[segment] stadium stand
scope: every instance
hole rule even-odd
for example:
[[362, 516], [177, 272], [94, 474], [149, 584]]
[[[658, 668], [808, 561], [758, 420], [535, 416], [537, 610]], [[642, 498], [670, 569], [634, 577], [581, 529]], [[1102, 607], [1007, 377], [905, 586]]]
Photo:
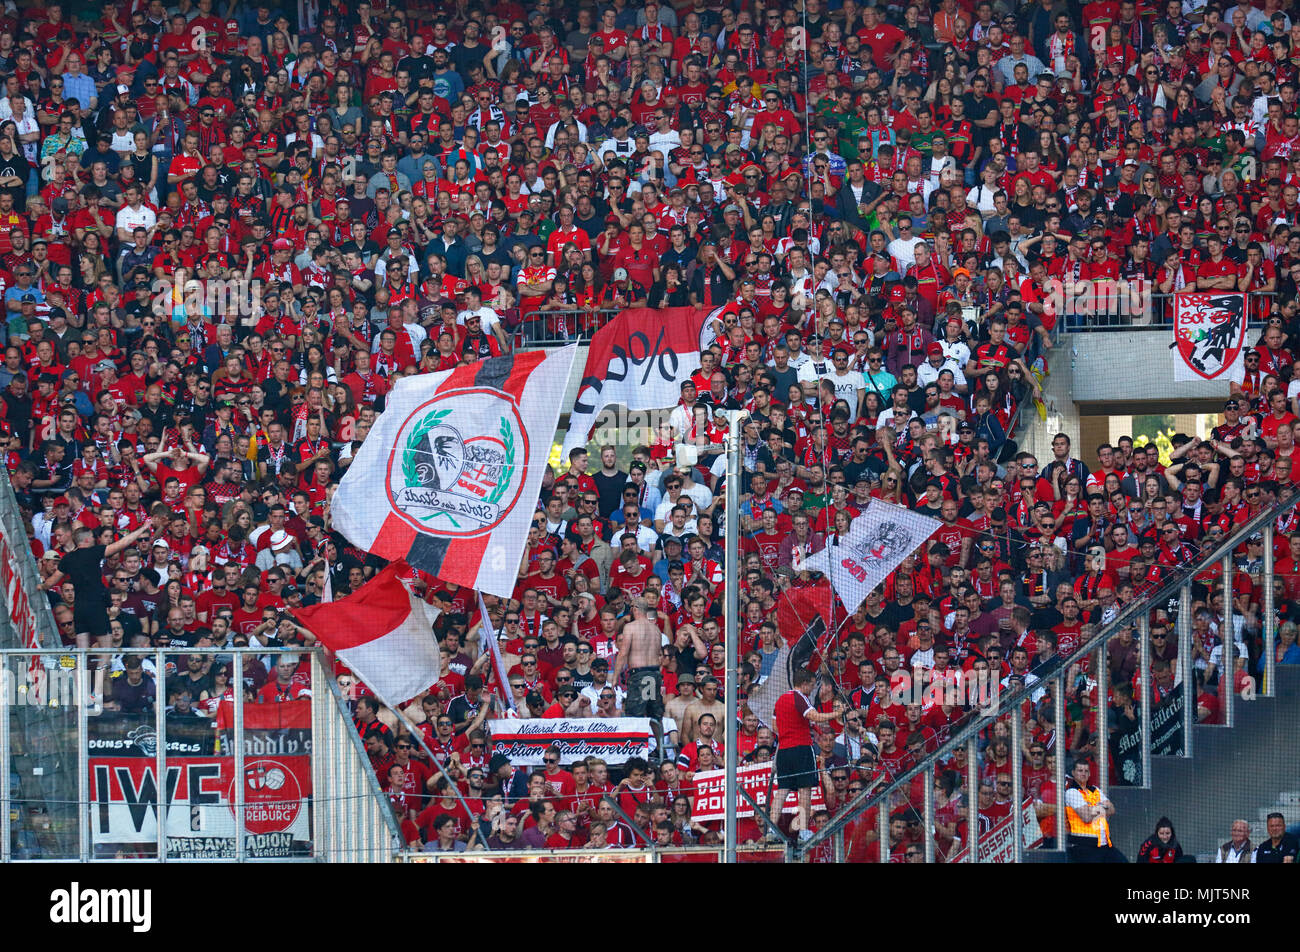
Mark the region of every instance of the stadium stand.
[[[736, 832], [742, 844], [805, 843], [976, 723], [979, 703], [893, 696], [894, 673], [922, 670], [920, 686], [974, 673], [1025, 701], [982, 729], [934, 778], [857, 820], [838, 854], [824, 835], [812, 860], [953, 861], [1013, 810], [1009, 763], [1045, 837], [1064, 828], [1048, 763], [1068, 763], [1076, 838], [1097, 828], [1076, 805], [1079, 763], [1110, 790], [1141, 780], [1105, 749], [1177, 691], [1195, 691], [1194, 721], [1212, 724], [1263, 669], [1279, 621], [1300, 622], [1295, 469], [1300, 343], [1300, 136], [1293, 3], [1199, 9], [1116, 0], [1052, 5], [941, 0], [932, 4], [560, 2], [236, 4], [35, 4], [0, 12], [0, 279], [3, 283], [0, 448], [59, 639], [107, 677], [103, 708], [117, 718], [178, 715], [218, 734], [236, 692], [265, 731], [295, 731], [292, 706], [324, 695], [312, 675], [314, 640], [293, 612], [358, 590], [386, 563], [332, 530], [331, 498], [398, 380], [523, 349], [589, 340], [628, 308], [704, 308], [721, 327], [660, 426], [578, 449], [548, 469], [513, 599], [486, 598], [418, 571], [408, 580], [439, 613], [442, 677], [399, 712], [380, 705], [341, 663], [325, 668], [351, 714], [404, 849], [432, 853], [722, 844], [721, 820], [699, 808], [730, 743], [759, 774], [780, 749], [778, 698], [797, 663], [815, 672], [812, 815], [788, 814], [773, 828], [751, 809]], [[1222, 377], [1223, 414], [1213, 434], [1177, 436], [1168, 452], [1127, 439], [1084, 448], [1050, 432], [1023, 448], [1047, 412], [1043, 389], [1065, 341], [1101, 326], [1173, 325], [1178, 291], [1243, 294], [1244, 369]], [[639, 599], [657, 611], [664, 735], [645, 759], [565, 758], [557, 747], [534, 765], [493, 752], [492, 720], [614, 718], [637, 712], [617, 647]], [[878, 501], [906, 507], [943, 525], [853, 613], [836, 603], [817, 621], [789, 607], [822, 584], [803, 563]], [[723, 575], [723, 410], [745, 410], [739, 578]], [[1263, 513], [1272, 524], [1229, 554], [1229, 605], [1220, 562], [1194, 578], [1183, 603], [1145, 602]], [[740, 667], [726, 669], [724, 587], [740, 590]], [[1134, 621], [1096, 657], [1071, 657], [1121, 616]], [[744, 704], [731, 724], [721, 699], [734, 677]], [[1070, 659], [1065, 689], [1031, 686]], [[500, 632], [503, 679], [486, 648], [485, 628]], [[1298, 661], [1293, 629], [1271, 665]], [[158, 671], [157, 650], [192, 649]], [[1195, 658], [1176, 656], [1179, 625]], [[1280, 591], [1259, 589], [1275, 564]]]

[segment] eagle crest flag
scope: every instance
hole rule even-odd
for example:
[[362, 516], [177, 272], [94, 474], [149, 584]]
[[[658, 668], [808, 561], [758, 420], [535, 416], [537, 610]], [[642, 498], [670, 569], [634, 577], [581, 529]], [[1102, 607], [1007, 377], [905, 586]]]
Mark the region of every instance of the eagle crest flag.
[[549, 351], [529, 351], [489, 359], [438, 373], [401, 378], [337, 489], [331, 505], [332, 524], [356, 545], [387, 560], [401, 560], [442, 580], [510, 598], [551, 447], [577, 345]]
[[1174, 381], [1198, 381], [1239, 378], [1244, 359], [1247, 322], [1245, 294], [1214, 291], [1210, 292], [1180, 292], [1174, 296], [1174, 342], [1169, 346], [1178, 353], [1174, 362]]
[[833, 589], [849, 613], [855, 612], [868, 594], [885, 580], [904, 559], [923, 545], [940, 526], [940, 522], [907, 509], [876, 501], [852, 521], [848, 533], [842, 538], [829, 540], [825, 547], [805, 559], [803, 568], [821, 572], [829, 577]]

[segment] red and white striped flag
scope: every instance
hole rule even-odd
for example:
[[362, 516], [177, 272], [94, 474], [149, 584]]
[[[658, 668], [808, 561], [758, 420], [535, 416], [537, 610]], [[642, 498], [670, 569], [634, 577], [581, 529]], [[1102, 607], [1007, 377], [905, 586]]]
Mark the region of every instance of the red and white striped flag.
[[399, 577], [410, 570], [405, 563], [396, 560], [356, 591], [338, 600], [298, 609], [295, 614], [300, 623], [354, 672], [387, 704], [402, 703], [416, 696], [438, 681], [441, 670], [439, 645], [432, 632], [437, 615], [436, 610], [411, 592]]
[[440, 373], [401, 378], [337, 489], [331, 505], [332, 525], [358, 546], [385, 559], [404, 559], [412, 566], [444, 580], [510, 598], [535, 508], [577, 348], [573, 345], [552, 351], [531, 351], [489, 359]]

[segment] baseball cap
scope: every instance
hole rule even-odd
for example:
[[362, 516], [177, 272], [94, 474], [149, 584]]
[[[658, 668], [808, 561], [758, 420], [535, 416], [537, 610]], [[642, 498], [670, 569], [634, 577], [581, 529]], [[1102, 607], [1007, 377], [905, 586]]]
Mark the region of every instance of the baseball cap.
[[277, 251], [286, 250], [291, 250], [292, 246], [290, 242], [283, 238], [275, 240], [273, 244], [273, 250]]
[[616, 281], [628, 280], [629, 276], [628, 271], [624, 268], [617, 268], [613, 273], [613, 280]]
[[927, 355], [943, 354], [943, 349], [941, 344], [937, 342], [931, 342], [927, 348]]

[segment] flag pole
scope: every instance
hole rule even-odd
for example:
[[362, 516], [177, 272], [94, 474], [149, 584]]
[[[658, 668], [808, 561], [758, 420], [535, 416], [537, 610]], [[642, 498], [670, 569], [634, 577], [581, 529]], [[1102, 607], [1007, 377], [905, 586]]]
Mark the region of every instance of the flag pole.
[[[445, 781], [470, 820], [471, 828], [468, 832], [472, 834], [476, 816], [470, 809], [456, 782], [448, 775], [424, 738], [423, 731], [408, 719], [398, 706], [392, 704], [387, 698], [375, 691], [371, 685], [371, 690], [379, 700], [392, 710], [394, 714], [406, 723], [412, 737], [420, 746], [428, 756], [433, 766]], [[491, 850], [485, 838], [483, 842], [485, 850]], [[381, 778], [381, 786], [386, 781]], [[423, 790], [422, 795], [429, 793]], [[502, 790], [504, 796], [506, 791]]]
[[510, 692], [508, 684], [508, 674], [499, 650], [498, 635], [489, 618], [488, 612], [481, 591], [477, 591], [477, 600], [481, 619], [480, 626], [481, 638], [480, 654], [485, 651], [490, 653], [500, 695], [503, 702], [510, 710], [517, 711], [517, 707]]
[[727, 455], [725, 513], [725, 636], [726, 658], [725, 703], [728, 720], [725, 732], [725, 786], [724, 862], [734, 864], [737, 860], [737, 784], [738, 754], [736, 732], [738, 709], [738, 653], [739, 506], [741, 470], [741, 421], [749, 415], [743, 410], [727, 411], [728, 427], [726, 442]]

